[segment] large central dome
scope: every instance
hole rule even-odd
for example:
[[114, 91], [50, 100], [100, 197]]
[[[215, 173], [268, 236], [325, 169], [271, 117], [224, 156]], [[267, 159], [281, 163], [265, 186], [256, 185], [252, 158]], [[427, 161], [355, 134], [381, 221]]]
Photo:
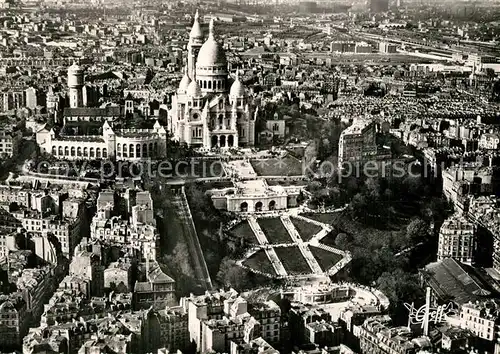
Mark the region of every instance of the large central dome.
[[224, 93], [228, 87], [227, 84], [227, 69], [228, 65], [225, 53], [221, 45], [216, 40], [214, 33], [214, 18], [210, 22], [210, 32], [207, 40], [201, 47], [197, 57], [195, 72], [196, 72], [195, 79], [204, 94], [213, 93]]
[[224, 51], [222, 47], [216, 40], [214, 34], [214, 23], [213, 18], [210, 23], [210, 31], [209, 36], [205, 43], [202, 46], [198, 54], [196, 66], [199, 67], [214, 67], [214, 66], [227, 68], [227, 59]]

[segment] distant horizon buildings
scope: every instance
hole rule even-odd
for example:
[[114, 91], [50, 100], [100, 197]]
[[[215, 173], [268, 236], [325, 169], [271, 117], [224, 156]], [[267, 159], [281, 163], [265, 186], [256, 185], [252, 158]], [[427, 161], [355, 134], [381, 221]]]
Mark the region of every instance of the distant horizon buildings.
[[387, 12], [389, 8], [389, 0], [369, 0], [369, 9], [371, 13], [374, 13]]

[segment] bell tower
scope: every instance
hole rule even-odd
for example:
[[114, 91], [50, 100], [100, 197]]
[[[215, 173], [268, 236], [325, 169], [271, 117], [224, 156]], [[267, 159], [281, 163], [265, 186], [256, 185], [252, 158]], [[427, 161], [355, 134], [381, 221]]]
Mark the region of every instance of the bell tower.
[[195, 80], [196, 72], [196, 60], [199, 52], [204, 40], [203, 35], [199, 21], [199, 14], [197, 10], [194, 18], [194, 22], [191, 30], [190, 35], [188, 46], [188, 53], [187, 74], [191, 80]]

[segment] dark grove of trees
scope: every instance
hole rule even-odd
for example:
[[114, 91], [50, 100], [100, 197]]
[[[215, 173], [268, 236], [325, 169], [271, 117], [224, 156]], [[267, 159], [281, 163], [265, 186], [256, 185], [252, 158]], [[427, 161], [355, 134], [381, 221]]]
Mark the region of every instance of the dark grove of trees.
[[334, 183], [323, 185], [316, 181], [309, 188], [315, 199], [337, 203], [351, 200], [348, 207], [334, 225], [336, 234], [334, 242], [336, 247], [350, 251], [353, 257], [349, 276], [351, 280], [363, 284], [377, 287], [387, 295], [391, 302], [390, 313], [396, 323], [404, 323], [408, 317], [403, 302], [421, 302], [423, 294], [419, 286], [417, 270], [431, 260], [437, 249], [437, 231], [447, 215], [450, 206], [440, 197], [434, 196], [418, 177], [408, 176], [400, 179], [368, 178], [364, 180], [354, 178], [346, 179], [341, 184]]
[[253, 288], [261, 284], [269, 285], [269, 279], [246, 270], [240, 267], [235, 264], [235, 259], [241, 258], [246, 247], [243, 238], [235, 239], [230, 237], [223, 230], [223, 225], [231, 220], [232, 216], [228, 213], [215, 209], [209, 196], [205, 194], [207, 186], [202, 183], [187, 184], [185, 189], [202, 249], [213, 282], [220, 286], [231, 287], [239, 291]]

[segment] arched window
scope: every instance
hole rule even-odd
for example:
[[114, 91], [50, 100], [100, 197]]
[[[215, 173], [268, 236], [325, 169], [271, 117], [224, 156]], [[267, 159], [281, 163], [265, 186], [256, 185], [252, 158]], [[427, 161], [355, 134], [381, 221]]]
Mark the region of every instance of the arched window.
[[103, 158], [107, 158], [107, 149], [105, 148], [103, 148], [102, 152], [102, 156]]
[[95, 150], [92, 146], [90, 149], [90, 157], [93, 158], [95, 157]]
[[56, 146], [52, 146], [52, 155], [57, 155], [57, 150]]
[[148, 157], [148, 152], [147, 145], [145, 142], [142, 147], [142, 156], [144, 157]]
[[78, 147], [77, 150], [77, 156], [80, 157], [82, 156], [82, 151], [81, 147]]
[[88, 157], [88, 148], [86, 147], [84, 147], [83, 151], [83, 155], [84, 157]]
[[119, 142], [117, 145], [117, 151], [120, 152], [121, 152], [121, 145]]
[[210, 81], [208, 81], [208, 89], [211, 89], [212, 87], [212, 82]]
[[63, 154], [63, 148], [64, 147], [60, 146], [58, 148], [58, 156], [62, 156]]
[[205, 79], [203, 82], [203, 88], [206, 89], [207, 87], [207, 82]]
[[101, 158], [101, 150], [100, 148], [96, 148], [96, 158]]
[[221, 113], [218, 117], [218, 123], [220, 127], [221, 128], [223, 124], [223, 116]]
[[73, 156], [74, 157], [76, 152], [75, 149], [75, 147], [71, 147], [70, 153], [72, 157]]
[[136, 157], [139, 158], [141, 157], [141, 146], [142, 145], [138, 144], [136, 146]]
[[219, 81], [221, 80], [217, 81], [217, 88], [220, 89], [221, 89], [222, 85], [221, 81]]
[[65, 156], [69, 156], [69, 148], [67, 145], [64, 149], [64, 154]]
[[150, 157], [154, 157], [155, 155], [155, 151], [153, 149], [153, 143], [149, 143], [149, 149], [148, 147], [149, 155]]
[[125, 159], [128, 155], [128, 148], [126, 144], [123, 144], [122, 151], [123, 156]]
[[133, 144], [129, 144], [129, 157], [132, 158], [134, 157], [134, 146]]

